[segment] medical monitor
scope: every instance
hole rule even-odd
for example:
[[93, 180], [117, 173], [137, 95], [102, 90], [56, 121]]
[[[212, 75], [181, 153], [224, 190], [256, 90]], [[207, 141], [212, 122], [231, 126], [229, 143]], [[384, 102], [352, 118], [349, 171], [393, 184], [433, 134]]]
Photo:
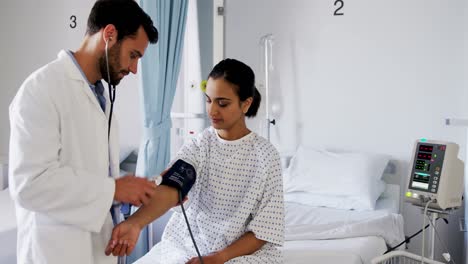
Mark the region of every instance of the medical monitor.
[[405, 196], [405, 201], [418, 205], [424, 206], [430, 198], [434, 201], [428, 207], [439, 210], [443, 210], [460, 207], [462, 202], [462, 198], [464, 185], [463, 181], [464, 173], [464, 166], [462, 161], [457, 157], [459, 148], [458, 144], [447, 142], [423, 140], [418, 140], [415, 144], [413, 151], [410, 170]]

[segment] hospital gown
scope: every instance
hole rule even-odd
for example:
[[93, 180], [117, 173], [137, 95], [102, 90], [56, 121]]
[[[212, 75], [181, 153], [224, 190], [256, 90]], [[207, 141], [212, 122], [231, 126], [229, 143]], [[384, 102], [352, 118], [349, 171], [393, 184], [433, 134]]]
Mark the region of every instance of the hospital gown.
[[[177, 159], [183, 159], [194, 165], [197, 171], [197, 181], [188, 195], [188, 200], [184, 205], [190, 225], [198, 247], [202, 256], [218, 251], [228, 246], [237, 240], [248, 231], [253, 232], [257, 238], [268, 242], [263, 247], [251, 255], [238, 257], [226, 262], [230, 264], [251, 263], [283, 263], [282, 253], [277, 247], [282, 245], [284, 240], [284, 212], [281, 169], [279, 155], [275, 148], [265, 139], [252, 132], [240, 139], [232, 141], [227, 141], [220, 138], [215, 129], [211, 127], [202, 132], [199, 136], [183, 146], [177, 155]], [[168, 223], [163, 234], [162, 241], [153, 247], [150, 252], [135, 263], [142, 264], [158, 263], [171, 264], [179, 264], [184, 263], [197, 255], [190, 237], [182, 212], [178, 206]]]

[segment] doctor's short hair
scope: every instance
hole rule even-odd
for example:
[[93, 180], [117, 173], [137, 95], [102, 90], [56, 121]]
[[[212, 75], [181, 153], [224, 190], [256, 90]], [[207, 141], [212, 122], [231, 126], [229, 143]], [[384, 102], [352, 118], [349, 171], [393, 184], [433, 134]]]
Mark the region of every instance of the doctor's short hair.
[[154, 25], [152, 20], [149, 15], [145, 13], [135, 0], [99, 0], [95, 2], [88, 18], [86, 34], [92, 35], [98, 32], [103, 28], [110, 24], [114, 25], [118, 32], [118, 36], [117, 40], [119, 41], [125, 38], [135, 36], [139, 27], [142, 25], [148, 37], [150, 43], [155, 44], [158, 40], [158, 32]]
[[222, 78], [226, 81], [232, 84], [237, 88], [235, 90], [241, 101], [245, 101], [248, 98], [252, 96], [253, 100], [250, 107], [245, 116], [249, 117], [253, 117], [256, 115], [260, 105], [261, 100], [261, 96], [258, 90], [255, 85], [255, 75], [253, 71], [249, 66], [242, 62], [234, 59], [227, 58], [221, 61], [213, 68], [208, 77], [214, 79]]

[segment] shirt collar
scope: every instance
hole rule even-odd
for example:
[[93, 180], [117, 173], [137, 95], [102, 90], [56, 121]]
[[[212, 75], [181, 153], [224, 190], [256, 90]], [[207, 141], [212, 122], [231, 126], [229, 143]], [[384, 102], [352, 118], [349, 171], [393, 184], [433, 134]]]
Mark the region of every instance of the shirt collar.
[[90, 83], [83, 71], [81, 67], [76, 60], [76, 59], [73, 52], [69, 50], [66, 50], [66, 52], [70, 57], [75, 65], [79, 70], [82, 75], [83, 79], [86, 80], [86, 81], [91, 88], [94, 88], [95, 85]]

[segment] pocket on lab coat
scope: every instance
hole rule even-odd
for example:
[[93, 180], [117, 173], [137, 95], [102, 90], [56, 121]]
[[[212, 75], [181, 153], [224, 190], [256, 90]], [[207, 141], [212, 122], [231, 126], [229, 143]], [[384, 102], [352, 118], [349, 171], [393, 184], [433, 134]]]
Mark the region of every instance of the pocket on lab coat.
[[33, 232], [32, 241], [34, 263], [61, 264], [66, 263], [70, 264], [87, 263], [92, 263], [92, 254], [90, 233], [70, 226], [60, 226], [53, 225], [49, 226], [38, 226], [34, 228], [35, 232]]

